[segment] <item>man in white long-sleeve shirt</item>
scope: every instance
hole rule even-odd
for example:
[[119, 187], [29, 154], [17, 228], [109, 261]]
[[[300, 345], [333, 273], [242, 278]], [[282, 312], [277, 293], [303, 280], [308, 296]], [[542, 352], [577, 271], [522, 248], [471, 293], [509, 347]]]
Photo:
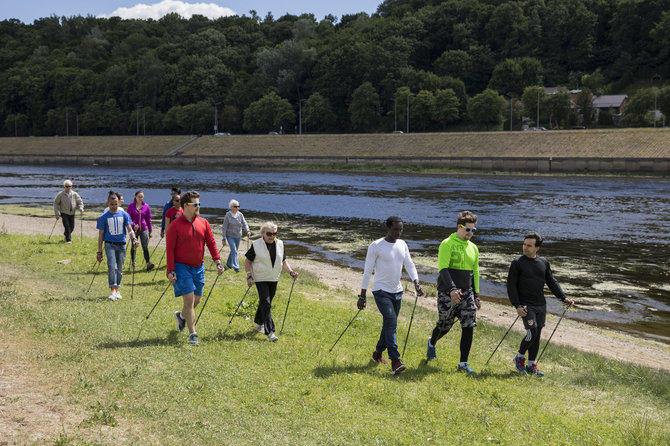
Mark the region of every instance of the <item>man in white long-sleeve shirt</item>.
[[383, 323], [380, 337], [375, 350], [372, 355], [372, 360], [376, 362], [387, 363], [382, 356], [383, 351], [387, 349], [393, 374], [401, 373], [405, 368], [400, 359], [397, 344], [397, 320], [402, 301], [402, 286], [400, 281], [403, 265], [413, 282], [419, 296], [423, 295], [423, 291], [419, 283], [417, 271], [411, 257], [406, 243], [400, 239], [403, 229], [403, 223], [401, 217], [393, 216], [386, 219], [387, 235], [371, 243], [367, 252], [361, 290], [357, 305], [360, 310], [366, 307], [366, 292], [371, 277], [374, 271], [373, 285], [372, 289], [376, 304], [383, 317]]

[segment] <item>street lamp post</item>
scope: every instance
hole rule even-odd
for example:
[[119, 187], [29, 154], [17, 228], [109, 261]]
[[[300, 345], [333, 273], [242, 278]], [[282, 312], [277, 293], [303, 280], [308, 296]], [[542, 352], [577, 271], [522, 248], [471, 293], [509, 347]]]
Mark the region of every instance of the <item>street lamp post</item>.
[[398, 131], [397, 124], [397, 98], [395, 97], [393, 97], [394, 105], [394, 132], [396, 132]]
[[139, 137], [139, 112], [142, 107], [142, 105], [141, 104], [137, 104], [136, 107], [136, 136]]
[[302, 135], [302, 103], [306, 101], [305, 99], [299, 99], [299, 135]]
[[66, 114], [66, 136], [69, 136], [69, 117], [68, 113], [69, 111], [68, 107], [65, 108]]
[[409, 99], [411, 98], [409, 97], [415, 95], [412, 93], [408, 93], [407, 97], [407, 101], [406, 120], [406, 133], [408, 133], [410, 132], [409, 127], [410, 120], [409, 115], [409, 106], [410, 102]]
[[222, 102], [216, 102], [214, 105], [214, 134], [218, 133], [218, 105], [222, 104], [220, 103]]
[[537, 109], [536, 122], [536, 126], [539, 130], [540, 124], [539, 126], [540, 104], [540, 87], [538, 87], [537, 94]]

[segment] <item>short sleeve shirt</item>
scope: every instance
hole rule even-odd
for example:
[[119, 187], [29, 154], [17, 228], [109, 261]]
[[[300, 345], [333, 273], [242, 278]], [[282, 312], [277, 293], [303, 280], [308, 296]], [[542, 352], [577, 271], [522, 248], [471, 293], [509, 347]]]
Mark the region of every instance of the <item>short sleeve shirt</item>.
[[124, 211], [119, 210], [115, 214], [108, 211], [98, 218], [96, 228], [104, 231], [103, 238], [104, 241], [113, 242], [126, 242], [126, 227], [132, 224], [130, 216]]

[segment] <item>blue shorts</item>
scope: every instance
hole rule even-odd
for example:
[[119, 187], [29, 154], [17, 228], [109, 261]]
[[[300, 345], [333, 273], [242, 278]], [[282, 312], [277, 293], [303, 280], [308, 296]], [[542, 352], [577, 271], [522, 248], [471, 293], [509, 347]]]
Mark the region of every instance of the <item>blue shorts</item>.
[[198, 267], [192, 267], [181, 263], [175, 262], [175, 273], [177, 277], [177, 281], [173, 284], [175, 297], [183, 296], [192, 292], [197, 296], [202, 296], [205, 282], [205, 267], [204, 262]]

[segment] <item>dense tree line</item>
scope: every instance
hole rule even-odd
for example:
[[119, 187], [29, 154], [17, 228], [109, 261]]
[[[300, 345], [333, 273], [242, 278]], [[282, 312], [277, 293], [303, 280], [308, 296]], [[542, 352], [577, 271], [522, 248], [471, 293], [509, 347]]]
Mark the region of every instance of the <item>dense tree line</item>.
[[[173, 13], [158, 20], [129, 20], [88, 17], [48, 17], [27, 25], [13, 19], [0, 22], [0, 135], [66, 135], [211, 133], [216, 113], [219, 132], [260, 133], [281, 129], [292, 134], [301, 121], [305, 132], [385, 132], [397, 129], [406, 130], [408, 109], [411, 131], [438, 131], [450, 129], [488, 129], [506, 126], [510, 115], [517, 126], [522, 115], [534, 117], [540, 104], [540, 121], [558, 128], [593, 119], [588, 100], [593, 93], [631, 93], [632, 99], [624, 125], [651, 125], [653, 104], [669, 115], [670, 91], [662, 85], [670, 75], [670, 0], [385, 0], [371, 17], [364, 13], [317, 20], [311, 15], [260, 18], [256, 13], [212, 20], [198, 15], [186, 20]], [[582, 106], [572, 109], [568, 89], [583, 89]], [[546, 96], [537, 86], [564, 86], [557, 95]], [[599, 124], [610, 124], [605, 114]]]

